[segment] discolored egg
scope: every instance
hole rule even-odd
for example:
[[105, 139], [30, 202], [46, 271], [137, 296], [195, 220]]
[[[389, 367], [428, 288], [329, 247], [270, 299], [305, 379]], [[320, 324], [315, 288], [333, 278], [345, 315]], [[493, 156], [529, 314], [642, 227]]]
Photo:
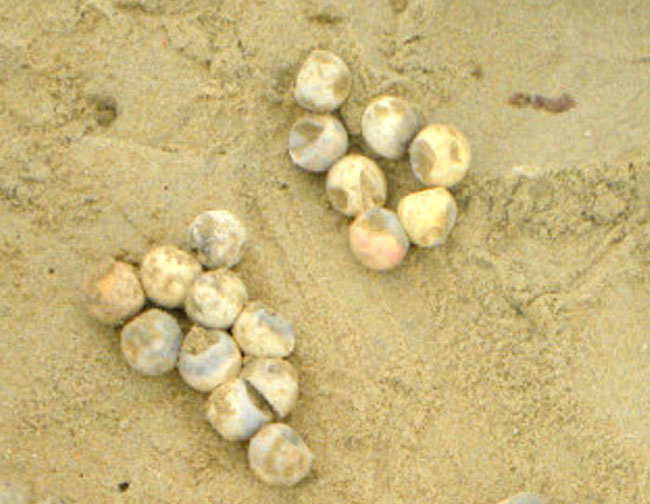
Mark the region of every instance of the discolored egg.
[[138, 313], [144, 305], [145, 297], [143, 289], [134, 267], [126, 263], [110, 259], [99, 264], [90, 275], [84, 283], [83, 290], [87, 310], [92, 317], [103, 324], [111, 326], [121, 325], [125, 321]]
[[172, 370], [176, 364], [182, 340], [182, 332], [175, 318], [171, 315], [161, 310], [154, 308], [146, 311], [139, 315], [124, 326], [121, 332], [121, 349], [129, 365], [137, 371], [150, 376], [160, 375]]
[[334, 164], [327, 174], [326, 191], [328, 198], [334, 208], [347, 216], [354, 217], [370, 208], [383, 206], [386, 200], [387, 185], [384, 173], [374, 161], [368, 157], [356, 154], [348, 154]]
[[240, 371], [242, 358], [238, 347], [228, 333], [218, 329], [207, 329], [195, 324], [184, 338], [179, 356], [178, 365], [179, 374], [188, 385], [201, 392], [208, 392], [229, 379], [236, 377]]
[[349, 94], [351, 86], [350, 72], [346, 63], [339, 57], [332, 52], [316, 49], [311, 52], [302, 65], [297, 75], [294, 94], [297, 102], [300, 106], [314, 112], [330, 112], [338, 108], [345, 100]]
[[225, 439], [231, 441], [244, 441], [248, 439], [264, 425], [272, 419], [272, 413], [257, 392], [241, 378], [233, 378], [220, 385], [211, 392], [206, 404], [206, 415], [209, 422], [216, 431]]
[[249, 464], [254, 474], [264, 483], [274, 486], [294, 486], [306, 477], [311, 470], [313, 463], [313, 455], [299, 435], [288, 425], [281, 423], [270, 423], [261, 428], [257, 434], [251, 439], [248, 449], [248, 456]]
[[168, 245], [154, 248], [145, 255], [140, 266], [141, 280], [147, 297], [160, 306], [167, 308], [176, 308], [182, 306], [190, 285], [202, 270], [200, 263], [192, 255], [173, 246]]
[[295, 343], [295, 334], [291, 323], [283, 317], [258, 300], [247, 304], [236, 320], [232, 328], [232, 335], [244, 353], [251, 356], [264, 357], [286, 357], [293, 351]]
[[442, 187], [438, 187], [409, 194], [400, 200], [397, 210], [398, 217], [412, 243], [422, 247], [430, 247], [444, 244], [455, 222], [457, 213], [457, 205], [451, 193]]
[[354, 220], [349, 230], [349, 240], [352, 253], [366, 267], [377, 270], [389, 270], [401, 264], [409, 249], [409, 240], [396, 214], [389, 210], [381, 208], [373, 208], [361, 214]]
[[189, 288], [185, 302], [185, 310], [188, 316], [195, 322], [208, 328], [227, 329], [232, 325], [247, 301], [247, 292], [243, 281], [233, 272], [225, 268], [206, 272], [198, 276]]
[[442, 124], [431, 124], [419, 132], [410, 145], [409, 150], [410, 164], [415, 177], [426, 186], [438, 186], [451, 187], [458, 183], [466, 175], [471, 159], [471, 152], [469, 144], [466, 138], [458, 129], [453, 126]]
[[266, 401], [279, 418], [283, 418], [288, 415], [295, 406], [298, 398], [298, 379], [296, 371], [290, 363], [280, 358], [247, 358], [244, 363], [240, 376], [248, 382]]
[[300, 118], [292, 126], [289, 137], [289, 153], [292, 160], [296, 165], [310, 172], [323, 172], [327, 170], [339, 159], [345, 154], [348, 146], [348, 136], [344, 126], [339, 120], [332, 116], [311, 114]]
[[232, 267], [240, 261], [248, 238], [246, 229], [243, 223], [237, 216], [226, 210], [210, 210], [199, 214], [189, 226], [189, 244], [191, 249], [197, 251], [199, 261], [207, 268]]
[[372, 101], [364, 111], [362, 119], [362, 135], [369, 147], [377, 154], [385, 158], [395, 160], [404, 156], [409, 143], [420, 127], [420, 123], [418, 115], [414, 108], [406, 101], [400, 98], [392, 96], [380, 96]]

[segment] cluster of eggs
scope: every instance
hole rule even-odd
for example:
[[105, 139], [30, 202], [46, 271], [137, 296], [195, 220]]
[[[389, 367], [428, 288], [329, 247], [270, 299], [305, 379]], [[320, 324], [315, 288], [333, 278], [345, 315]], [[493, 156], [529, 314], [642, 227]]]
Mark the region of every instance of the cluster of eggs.
[[387, 183], [383, 172], [374, 160], [362, 154], [348, 153], [348, 134], [342, 122], [332, 114], [344, 103], [351, 89], [350, 70], [343, 60], [329, 51], [313, 50], [304, 62], [297, 75], [295, 89], [295, 101], [310, 113], [299, 118], [292, 126], [289, 137], [289, 154], [294, 164], [310, 172], [327, 172], [326, 191], [329, 200], [334, 208], [354, 220], [349, 229], [350, 248], [357, 259], [368, 268], [379, 270], [393, 269], [403, 261], [411, 243], [423, 247], [430, 247], [444, 244], [455, 222], [458, 206], [448, 189], [458, 183], [467, 172], [471, 157], [470, 145], [464, 135], [452, 125], [430, 124], [423, 128], [418, 113], [407, 101], [395, 96], [380, 96], [371, 101], [363, 113], [361, 126], [363, 139], [375, 156], [391, 160], [400, 159], [408, 153], [413, 174], [427, 189], [409, 194], [400, 200], [396, 213], [384, 207], [387, 197]]
[[[239, 262], [247, 241], [247, 232], [241, 220], [226, 210], [212, 210], [200, 214], [189, 226], [189, 244], [195, 255], [171, 245], [158, 246], [147, 252], [137, 270], [130, 264], [114, 260], [100, 266], [86, 282], [84, 288], [87, 308], [92, 317], [106, 325], [121, 327], [121, 348], [126, 361], [134, 370], [155, 377], [177, 368], [182, 379], [195, 390], [209, 394], [206, 405], [206, 419], [222, 437], [230, 441], [249, 441], [248, 460], [255, 475], [267, 484], [285, 486], [295, 485], [311, 471], [313, 455], [294, 429], [281, 422], [295, 406], [298, 396], [298, 380], [295, 368], [286, 359], [294, 349], [295, 335], [291, 323], [260, 301], [249, 301], [246, 287], [238, 275], [230, 269]], [[183, 309], [192, 326], [184, 336], [178, 320], [170, 310]]]

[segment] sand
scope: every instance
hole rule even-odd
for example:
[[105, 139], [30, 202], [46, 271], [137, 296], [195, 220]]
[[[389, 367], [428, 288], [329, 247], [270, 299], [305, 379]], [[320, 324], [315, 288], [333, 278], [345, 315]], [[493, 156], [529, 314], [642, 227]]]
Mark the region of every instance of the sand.
[[[650, 362], [650, 206], [650, 12], [647, 1], [379, 1], [124, 0], [0, 1], [0, 425], [0, 480], [27, 487], [35, 501], [55, 496], [67, 503], [494, 503], [518, 491], [535, 492], [547, 503], [650, 503], [650, 391], [647, 379]], [[161, 378], [140, 377], [122, 360], [116, 331], [98, 325], [85, 314], [79, 287], [87, 270], [106, 255], [137, 262], [152, 244], [186, 245], [186, 227], [199, 212], [214, 208], [230, 209], [246, 222], [253, 240], [239, 268], [253, 298], [262, 299], [293, 320], [298, 348], [291, 359], [301, 375], [301, 398], [289, 421], [316, 454], [314, 474], [294, 489], [274, 489], [257, 482], [247, 467], [244, 447], [221, 440], [203, 419], [204, 396], [188, 389], [174, 372]], [[353, 151], [361, 150], [359, 131], [362, 108], [375, 95], [392, 91], [414, 103], [428, 121], [453, 123], [467, 135], [474, 151], [471, 172], [454, 191], [459, 205], [459, 218], [446, 247], [412, 251], [401, 268], [385, 274], [364, 270], [347, 250], [347, 219], [329, 207], [322, 177], [292, 167], [287, 151], [288, 130], [301, 112], [292, 99], [292, 81], [302, 59], [315, 47], [333, 50], [349, 64], [353, 77], [352, 94], [340, 112], [350, 131]], [[508, 105], [508, 97], [517, 92], [573, 96], [577, 107], [559, 114]], [[389, 206], [418, 187], [405, 160], [381, 163], [389, 179]]]

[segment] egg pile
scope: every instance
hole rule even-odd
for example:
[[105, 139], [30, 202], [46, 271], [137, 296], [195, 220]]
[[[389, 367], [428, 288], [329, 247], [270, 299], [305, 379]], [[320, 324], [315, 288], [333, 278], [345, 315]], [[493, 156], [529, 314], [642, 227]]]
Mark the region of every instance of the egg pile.
[[[230, 269], [239, 262], [247, 242], [247, 233], [243, 223], [233, 214], [224, 210], [212, 210], [200, 214], [189, 227], [189, 252], [172, 245], [157, 246], [146, 253], [137, 269], [128, 263], [112, 260], [98, 266], [83, 287], [89, 314], [102, 324], [120, 328], [121, 350], [129, 366], [144, 375], [158, 376], [176, 369], [185, 383], [199, 392], [208, 393], [205, 411], [207, 421], [226, 440], [240, 442], [248, 441], [248, 458], [251, 469], [259, 479], [270, 485], [293, 486], [310, 473], [313, 459], [312, 453], [294, 430], [281, 421], [293, 410], [298, 398], [298, 378], [296, 370], [286, 358], [294, 351], [295, 334], [291, 323], [262, 302], [249, 300], [246, 287], [238, 275]], [[192, 325], [184, 335], [181, 326], [188, 320]], [[176, 318], [180, 310], [184, 311], [183, 321]]]
[[422, 247], [431, 247], [444, 244], [456, 220], [457, 204], [448, 189], [459, 183], [468, 170], [471, 158], [470, 146], [464, 135], [451, 124], [429, 124], [423, 128], [418, 112], [404, 99], [394, 96], [379, 96], [370, 102], [362, 116], [362, 136], [373, 156], [391, 160], [401, 159], [408, 153], [412, 171], [417, 180], [428, 188], [408, 195], [400, 199], [396, 212], [384, 207], [387, 197], [387, 183], [384, 173], [374, 160], [362, 154], [348, 153], [348, 134], [342, 122], [332, 114], [343, 104], [350, 92], [351, 81], [349, 68], [343, 60], [329, 51], [314, 50], [307, 57], [297, 75], [294, 94], [297, 103], [309, 112], [294, 123], [289, 134], [289, 154], [294, 164], [308, 172], [326, 173], [326, 194], [333, 208], [354, 219], [349, 228], [349, 241], [352, 254], [366, 267], [377, 270], [388, 270], [400, 265], [412, 244]]

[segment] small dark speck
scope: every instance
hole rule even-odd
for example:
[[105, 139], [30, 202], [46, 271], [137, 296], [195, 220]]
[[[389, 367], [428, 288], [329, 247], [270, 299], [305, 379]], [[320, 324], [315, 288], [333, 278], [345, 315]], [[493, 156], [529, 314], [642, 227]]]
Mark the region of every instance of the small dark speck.
[[169, 190], [169, 186], [168, 185], [164, 185], [163, 188], [166, 192], [167, 191]]
[[47, 268], [49, 269], [47, 270], [49, 274], [53, 274], [55, 273], [55, 269], [50, 267], [51, 268]]
[[475, 64], [470, 72], [470, 75], [476, 79], [482, 79], [484, 75], [484, 70], [482, 65], [480, 64]]
[[279, 188], [282, 190], [286, 190], [289, 186], [287, 182], [280, 182], [279, 184]]
[[121, 482], [117, 485], [120, 492], [125, 492], [129, 489], [130, 483], [129, 481], [125, 481]]

